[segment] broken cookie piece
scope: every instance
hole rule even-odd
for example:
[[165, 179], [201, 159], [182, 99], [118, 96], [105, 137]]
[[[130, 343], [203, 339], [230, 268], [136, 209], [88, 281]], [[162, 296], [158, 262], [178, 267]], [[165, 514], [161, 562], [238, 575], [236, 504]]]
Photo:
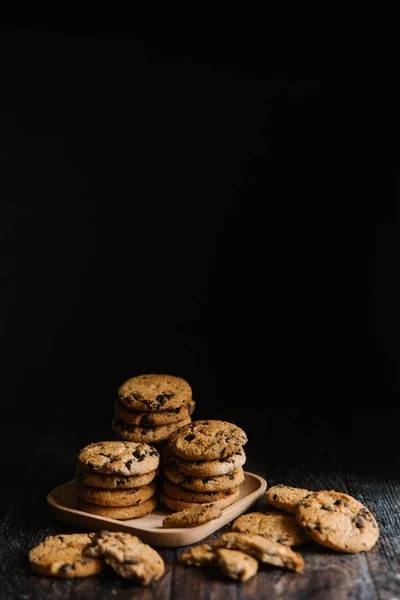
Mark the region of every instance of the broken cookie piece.
[[161, 578], [165, 571], [165, 565], [163, 560], [156, 550], [144, 543], [137, 537], [127, 533], [101, 531], [93, 537], [92, 545], [85, 550], [85, 555], [93, 557], [103, 557], [106, 563], [111, 566], [114, 571], [121, 576], [128, 579], [133, 579], [137, 581], [142, 585], [146, 586]]
[[258, 570], [258, 562], [254, 557], [237, 550], [232, 550], [224, 548], [220, 548], [216, 552], [218, 564], [220, 567], [224, 575], [236, 580], [243, 582], [248, 580], [256, 574]]
[[188, 566], [194, 566], [198, 567], [209, 566], [213, 566], [217, 564], [217, 557], [215, 552], [211, 543], [206, 543], [200, 545], [194, 546], [190, 548], [185, 552], [181, 555], [181, 561]]
[[221, 510], [213, 504], [207, 504], [203, 506], [201, 505], [196, 506], [173, 513], [163, 519], [163, 528], [180, 528], [193, 527], [215, 519], [220, 517], [222, 514]]
[[270, 564], [275, 566], [282, 567], [299, 572], [303, 570], [304, 566], [304, 562], [302, 556], [294, 551], [289, 547], [283, 544], [268, 539], [260, 535], [241, 533], [231, 533], [224, 533], [220, 538], [213, 543], [213, 549], [225, 548], [239, 550], [254, 557], [261, 562]]

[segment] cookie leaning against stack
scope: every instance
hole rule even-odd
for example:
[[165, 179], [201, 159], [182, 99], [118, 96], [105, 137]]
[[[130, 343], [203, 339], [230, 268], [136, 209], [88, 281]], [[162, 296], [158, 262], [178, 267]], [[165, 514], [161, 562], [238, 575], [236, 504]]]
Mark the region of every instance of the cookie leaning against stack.
[[192, 391], [190, 385], [182, 378], [170, 375], [156, 374], [144, 374], [129, 379], [120, 386], [114, 406], [112, 427], [120, 439], [137, 442], [144, 442], [154, 444], [162, 444], [179, 428], [191, 422], [191, 416], [195, 408], [195, 403], [192, 398]]
[[246, 460], [243, 448], [247, 441], [247, 436], [241, 428], [229, 422], [216, 420], [197, 420], [185, 426], [170, 437], [162, 453], [161, 461], [162, 473], [164, 479], [159, 494], [160, 501], [170, 509], [174, 511], [180, 511], [192, 507], [212, 503], [214, 507], [221, 510], [233, 504], [239, 497], [239, 486], [244, 480], [243, 466]]
[[160, 455], [155, 448], [145, 443], [141, 443], [117, 441], [106, 441], [90, 444], [81, 450], [77, 459], [77, 508], [83, 511], [105, 517], [122, 520], [130, 519], [144, 516], [152, 512], [157, 506], [156, 486], [154, 481], [159, 465]]

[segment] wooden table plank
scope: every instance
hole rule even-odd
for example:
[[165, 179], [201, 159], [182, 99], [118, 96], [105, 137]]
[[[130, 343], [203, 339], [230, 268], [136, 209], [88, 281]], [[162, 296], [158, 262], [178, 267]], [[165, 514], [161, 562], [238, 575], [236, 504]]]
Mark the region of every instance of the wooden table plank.
[[[363, 501], [377, 517], [381, 535], [376, 546], [368, 553], [349, 555], [327, 550], [313, 543], [300, 549], [306, 564], [304, 571], [298, 574], [261, 564], [258, 576], [243, 584], [234, 582], [222, 576], [218, 569], [202, 569], [181, 565], [179, 557], [185, 549], [158, 549], [166, 563], [167, 571], [161, 581], [147, 590], [132, 582], [126, 581], [109, 572], [94, 577], [70, 581], [40, 577], [31, 571], [27, 558], [29, 549], [51, 534], [72, 532], [70, 527], [57, 521], [47, 507], [46, 496], [49, 490], [73, 476], [76, 456], [80, 448], [91, 441], [106, 439], [110, 428], [95, 423], [63, 429], [44, 428], [39, 440], [28, 426], [20, 438], [29, 449], [28, 453], [14, 453], [13, 468], [0, 496], [0, 600], [84, 599], [103, 599], [154, 598], [178, 600], [232, 599], [339, 600], [346, 598], [365, 600], [393, 600], [400, 597], [400, 477], [393, 461], [386, 470], [377, 463], [357, 462], [352, 452], [354, 443], [339, 449], [324, 438], [327, 430], [317, 428], [312, 442], [301, 445], [301, 436], [291, 438], [290, 446], [279, 444], [279, 438], [274, 431], [275, 424], [254, 428], [252, 414], [231, 419], [244, 426], [249, 436], [246, 468], [266, 478], [269, 485], [281, 483], [313, 489], [334, 488], [351, 494]], [[2, 443], [8, 450], [15, 441], [12, 431], [2, 434]], [[261, 499], [252, 510], [268, 508]], [[217, 537], [222, 532], [216, 532], [211, 538]], [[348, 454], [355, 460], [345, 460]], [[313, 442], [318, 449], [313, 453]]]

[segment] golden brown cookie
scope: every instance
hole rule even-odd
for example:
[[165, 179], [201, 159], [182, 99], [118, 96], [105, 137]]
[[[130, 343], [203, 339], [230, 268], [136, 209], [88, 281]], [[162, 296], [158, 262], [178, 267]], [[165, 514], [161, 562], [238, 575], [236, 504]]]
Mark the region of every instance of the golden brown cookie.
[[162, 558], [155, 549], [144, 543], [137, 537], [127, 533], [101, 531], [95, 536], [91, 547], [87, 548], [86, 555], [103, 557], [107, 563], [114, 569], [114, 571], [124, 578], [133, 579], [146, 586], [162, 577], [165, 571], [165, 565]]
[[139, 504], [132, 506], [114, 507], [102, 506], [87, 502], [78, 498], [76, 500], [77, 509], [82, 511], [100, 516], [118, 520], [127, 520], [142, 517], [154, 511], [157, 507], [158, 503], [156, 494], [150, 498]]
[[159, 443], [166, 441], [175, 432], [192, 421], [189, 416], [184, 419], [175, 423], [153, 427], [140, 427], [135, 425], [131, 425], [118, 419], [113, 419], [112, 426], [114, 430], [120, 438], [130, 441], [137, 442]]
[[212, 460], [204, 460], [190, 461], [182, 459], [172, 453], [167, 444], [163, 451], [161, 460], [163, 464], [176, 469], [183, 473], [192, 477], [198, 477], [218, 476], [223, 475], [243, 466], [246, 461], [246, 455], [242, 447], [234, 454], [225, 457], [220, 459]]
[[281, 483], [268, 489], [265, 494], [265, 499], [268, 504], [292, 514], [296, 514], [297, 503], [303, 499], [310, 491], [305, 489], [282, 485]]
[[373, 515], [361, 502], [346, 494], [334, 491], [324, 490], [310, 493], [301, 500], [297, 508], [296, 517], [300, 526], [305, 528], [311, 537], [318, 543], [335, 550], [352, 553], [370, 550], [375, 544], [379, 536], [378, 525]]
[[77, 533], [79, 534], [65, 534], [53, 536], [48, 536], [45, 540], [29, 551], [29, 561], [33, 570], [41, 575], [66, 578], [83, 577], [97, 574], [103, 570], [104, 566], [104, 561], [100, 558], [91, 558], [84, 555], [85, 549], [91, 545], [95, 534]]
[[177, 512], [173, 513], [165, 518], [163, 519], [163, 528], [184, 528], [197, 526], [220, 517], [222, 513], [221, 510], [212, 504], [208, 504], [205, 506], [199, 505]]
[[216, 551], [218, 565], [220, 566], [222, 573], [226, 576], [238, 581], [244, 582], [256, 575], [258, 568], [258, 561], [253, 557], [241, 551], [221, 548]]
[[190, 490], [166, 480], [163, 483], [162, 488], [165, 494], [171, 498], [190, 502], [201, 503], [199, 504], [214, 502], [215, 500], [224, 499], [228, 495], [235, 493], [238, 489], [238, 487], [229, 489], [229, 490], [221, 492], [198, 492]]
[[195, 478], [186, 475], [171, 467], [165, 467], [163, 473], [169, 480], [190, 490], [201, 492], [214, 492], [225, 491], [238, 486], [244, 481], [244, 472], [242, 466], [228, 474], [212, 477]]
[[276, 512], [260, 513], [262, 512], [253, 512], [242, 515], [234, 521], [231, 527], [231, 532], [237, 532], [261, 535], [276, 542], [290, 546], [299, 545], [311, 541], [305, 530], [298, 525], [295, 517], [290, 515]]
[[[207, 506], [207, 503], [203, 504], [196, 503], [173, 499], [166, 495], [164, 492], [160, 491], [159, 496], [160, 501], [173, 511], [179, 511], [196, 506]], [[239, 499], [239, 490], [232, 494], [226, 495], [223, 499], [219, 499], [212, 502], [215, 506], [221, 510], [231, 505]]]
[[127, 408], [139, 411], [170, 411], [181, 407], [192, 399], [192, 391], [190, 385], [183, 378], [170, 375], [158, 374], [144, 374], [129, 379], [122, 384], [118, 391], [118, 401]]
[[153, 427], [175, 423], [189, 417], [193, 414], [195, 407], [195, 402], [191, 400], [179, 408], [169, 411], [157, 411], [149, 412], [137, 411], [127, 408], [118, 401], [115, 402], [114, 409], [115, 418], [130, 424], [142, 427]]
[[77, 495], [81, 500], [102, 506], [113, 507], [120, 507], [138, 505], [152, 497], [156, 490], [156, 486], [154, 482], [142, 487], [118, 490], [103, 489], [83, 485], [78, 482], [77, 485]]
[[81, 450], [77, 459], [77, 466], [85, 471], [96, 473], [127, 476], [148, 473], [158, 468], [160, 456], [158, 451], [153, 447], [146, 443], [141, 443], [121, 441], [104, 441], [90, 444]]
[[197, 420], [187, 425], [179, 431], [172, 435], [168, 442], [168, 446], [174, 454], [186, 460], [212, 460], [224, 458], [240, 450], [241, 447], [247, 443], [247, 437], [244, 431], [236, 425], [225, 421], [215, 420]]
[[210, 543], [204, 543], [204, 544], [193, 546], [186, 551], [181, 555], [180, 560], [188, 566], [194, 566], [198, 567], [209, 566], [213, 566], [217, 564], [217, 558], [216, 553]]
[[299, 572], [304, 569], [304, 561], [300, 554], [296, 553], [289, 547], [283, 544], [278, 543], [259, 535], [240, 533], [226, 533], [213, 543], [214, 550], [221, 548], [236, 549], [251, 555], [258, 559], [259, 561], [280, 567], [284, 567]]
[[147, 485], [153, 481], [158, 471], [156, 470], [141, 475], [131, 476], [106, 475], [99, 473], [92, 473], [79, 468], [77, 468], [76, 475], [78, 482], [82, 484], [103, 489], [125, 489], [136, 488]]

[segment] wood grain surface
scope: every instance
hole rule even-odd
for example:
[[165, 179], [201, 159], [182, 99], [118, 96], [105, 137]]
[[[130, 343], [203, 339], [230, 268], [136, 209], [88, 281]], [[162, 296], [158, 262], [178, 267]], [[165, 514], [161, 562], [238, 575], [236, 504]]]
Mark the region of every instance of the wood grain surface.
[[[27, 558], [29, 549], [51, 534], [72, 532], [71, 528], [57, 521], [46, 505], [46, 496], [49, 490], [73, 476], [76, 453], [88, 442], [112, 438], [108, 426], [68, 424], [63, 427], [44, 425], [39, 437], [28, 425], [22, 425], [17, 440], [13, 431], [4, 426], [0, 444], [7, 456], [1, 495], [0, 548], [0, 600], [83, 599], [87, 600], [151, 598], [181, 600], [263, 598], [341, 600], [347, 598], [367, 600], [400, 598], [400, 520], [398, 516], [400, 497], [400, 479], [395, 460], [384, 460], [384, 448], [380, 452], [350, 435], [344, 436], [335, 429], [329, 431], [329, 422], [323, 417], [310, 424], [299, 423], [296, 435], [294, 423], [286, 444], [281, 441], [286, 417], [277, 415], [262, 428], [251, 415], [232, 414], [231, 420], [245, 427], [249, 437], [246, 468], [265, 477], [270, 485], [281, 483], [313, 489], [336, 489], [351, 494], [365, 503], [378, 519], [381, 537], [371, 552], [352, 555], [341, 554], [310, 543], [300, 549], [306, 564], [304, 571], [298, 574], [261, 564], [258, 574], [246, 583], [237, 583], [223, 577], [217, 569], [190, 568], [180, 564], [179, 558], [185, 549], [158, 548], [166, 564], [166, 575], [150, 589], [142, 588], [133, 582], [124, 580], [110, 572], [79, 580], [63, 580], [40, 577], [31, 571]], [[253, 510], [266, 508], [263, 499]], [[222, 534], [220, 530], [208, 538], [212, 539]], [[222, 417], [216, 413], [212, 418]]]

